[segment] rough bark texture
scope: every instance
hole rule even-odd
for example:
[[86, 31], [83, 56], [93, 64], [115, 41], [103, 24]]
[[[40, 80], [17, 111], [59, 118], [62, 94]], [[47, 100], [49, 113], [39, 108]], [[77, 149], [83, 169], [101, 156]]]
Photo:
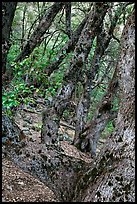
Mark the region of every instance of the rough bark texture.
[[70, 39], [71, 37], [71, 2], [66, 2], [65, 4], [66, 18], [66, 32], [68, 35]]
[[[109, 29], [107, 33], [105, 31], [104, 33], [104, 28], [102, 28], [101, 33], [98, 34], [97, 39], [97, 43], [96, 48], [91, 66], [91, 68], [86, 74], [86, 81], [84, 85], [83, 86], [83, 93], [79, 101], [76, 112], [76, 119], [77, 117], [75, 134], [74, 142], [74, 146], [75, 144], [78, 148], [83, 149], [85, 145], [81, 148], [81, 134], [84, 129], [87, 122], [87, 118], [91, 102], [91, 98], [92, 92], [93, 81], [99, 69], [100, 61], [105, 51], [106, 50], [113, 35], [113, 32], [116, 26], [118, 20], [121, 14], [122, 14], [123, 8], [125, 8], [125, 4], [124, 3], [121, 7], [121, 4], [116, 11], [114, 16], [111, 20], [111, 24]], [[105, 118], [103, 120], [104, 126], [103, 130], [104, 129], [106, 124], [107, 124], [109, 117], [107, 117], [101, 116]], [[98, 124], [98, 126], [100, 126], [97, 121], [97, 116], [95, 112], [95, 114], [96, 115], [94, 118], [94, 124]], [[101, 129], [97, 127], [94, 129], [96, 129], [100, 132]], [[107, 95], [109, 95], [109, 93], [111, 90], [110, 91], [108, 87], [108, 91]], [[102, 100], [106, 100], [105, 96]], [[113, 84], [115, 81], [115, 79], [113, 79]], [[99, 138], [100, 133], [97, 138], [95, 139]], [[100, 120], [101, 121], [102, 121], [101, 117]], [[85, 142], [88, 144], [86, 140]], [[109, 83], [112, 84], [112, 82]], [[110, 115], [112, 115], [111, 112]], [[108, 114], [109, 116], [109, 111]], [[106, 117], [106, 122], [105, 120]], [[95, 120], [96, 117], [96, 121]]]
[[16, 61], [21, 61], [27, 56], [29, 56], [36, 47], [37, 46], [41, 43], [43, 39], [42, 38], [42, 37], [46, 32], [52, 23], [52, 22], [59, 11], [60, 11], [64, 4], [63, 2], [55, 2], [51, 8], [50, 8], [42, 19], [40, 23], [34, 31], [30, 38], [28, 42], [25, 46], [22, 52], [17, 57], [15, 61], [18, 62]]
[[37, 178], [47, 186], [55, 193], [56, 197], [59, 201], [71, 201], [71, 199], [74, 195], [75, 186], [78, 180], [78, 171], [84, 166], [85, 162], [81, 159], [75, 158], [70, 155], [65, 153], [64, 149], [58, 144], [52, 145], [42, 144], [31, 142], [24, 134], [23, 137], [18, 127], [4, 112], [3, 114], [2, 122], [3, 126], [3, 133], [2, 137], [3, 145], [2, 149], [3, 153], [3, 158], [11, 158], [13, 162], [26, 172], [30, 173], [32, 175]]
[[[71, 201], [71, 199], [74, 195], [74, 192], [75, 186], [78, 180], [78, 174], [79, 169], [81, 169], [85, 163], [85, 162], [76, 158], [74, 158], [63, 153], [63, 149], [59, 148], [59, 146], [50, 146], [42, 144], [38, 144], [30, 143], [28, 145], [22, 148], [21, 149], [21, 145], [16, 145], [8, 146], [7, 145], [8, 149], [6, 150], [2, 151], [7, 153], [6, 155], [12, 159], [20, 168], [34, 176], [47, 185], [55, 194], [57, 198], [61, 201]], [[12, 152], [11, 150], [10, 148], [12, 148]], [[9, 152], [8, 154], [8, 150], [9, 149]]]
[[74, 145], [83, 151], [87, 151], [91, 152], [91, 156], [97, 155], [96, 154], [96, 149], [98, 141], [102, 132], [105, 128], [109, 120], [115, 119], [117, 115], [117, 111], [113, 111], [113, 104], [112, 104], [115, 94], [118, 89], [117, 74], [117, 70], [115, 70], [115, 71], [109, 85], [105, 95], [102, 98], [102, 100], [98, 105], [94, 114], [92, 121], [87, 125], [85, 127], [80, 133], [79, 137], [76, 144]]
[[10, 38], [11, 28], [14, 16], [15, 10], [16, 10], [17, 2], [2, 2], [2, 74], [5, 74], [6, 70], [7, 55], [11, 45], [10, 42]]
[[[92, 63], [90, 72], [88, 70], [86, 76], [87, 78], [85, 84], [83, 84], [83, 93], [79, 101], [76, 112], [76, 119], [77, 117], [76, 126], [74, 142], [74, 145], [79, 146], [80, 138], [79, 138], [81, 133], [85, 127], [85, 126], [87, 122], [87, 116], [89, 111], [91, 100], [90, 101], [92, 90], [93, 82], [92, 82], [97, 72], [98, 72], [99, 66], [100, 61], [103, 54], [108, 45], [111, 38], [109, 35], [109, 38], [104, 35], [103, 34], [103, 30], [99, 36], [97, 36], [97, 45]], [[104, 42], [103, 47], [102, 45], [102, 41]]]
[[2, 143], [5, 145], [11, 145], [12, 143], [16, 144], [17, 142], [26, 138], [25, 134], [20, 129], [14, 122], [14, 121], [9, 118], [4, 110], [2, 110]]
[[[116, 128], [114, 133], [109, 139], [105, 147], [102, 151], [99, 156], [94, 163], [95, 167], [94, 168], [90, 167], [88, 171], [84, 174], [82, 179], [80, 179], [77, 185], [74, 201], [79, 201], [104, 202], [102, 201], [111, 202], [135, 202], [135, 138], [135, 13], [133, 13], [128, 20], [125, 27], [122, 35], [121, 46], [121, 53], [118, 62], [117, 66], [119, 74], [119, 78], [120, 94], [121, 99], [120, 106], [117, 119]], [[82, 189], [84, 186], [85, 190]]]
[[74, 56], [70, 62], [70, 66], [66, 73], [64, 78], [64, 82], [61, 87], [57, 94], [56, 98], [54, 98], [54, 102], [52, 103], [52, 107], [47, 109], [43, 114], [43, 124], [41, 138], [42, 136], [42, 142], [43, 140], [46, 144], [46, 141], [52, 141], [52, 134], [54, 131], [54, 141], [57, 140], [57, 135], [59, 126], [59, 122], [64, 110], [69, 103], [76, 84], [80, 79], [81, 77], [83, 68], [91, 48], [93, 40], [97, 33], [103, 21], [105, 15], [108, 8], [108, 5], [104, 3], [95, 3], [93, 9], [90, 13], [89, 17], [86, 24], [83, 29], [81, 35], [74, 51]]

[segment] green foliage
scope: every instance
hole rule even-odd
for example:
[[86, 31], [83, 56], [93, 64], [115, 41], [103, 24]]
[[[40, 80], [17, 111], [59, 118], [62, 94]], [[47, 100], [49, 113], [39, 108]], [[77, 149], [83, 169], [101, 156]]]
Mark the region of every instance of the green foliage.
[[60, 87], [61, 83], [62, 83], [64, 74], [63, 69], [62, 69], [58, 71], [53, 74], [51, 78], [50, 76], [48, 88], [46, 89], [46, 93], [45, 98], [52, 97], [56, 95], [57, 91]]
[[101, 134], [101, 138], [107, 138], [111, 133], [112, 135], [112, 133], [114, 130], [113, 122], [111, 121], [109, 121], [105, 128], [102, 132]]
[[113, 105], [113, 109], [111, 110], [115, 111], [118, 111], [119, 105], [119, 98], [117, 97], [115, 97], [112, 104]]
[[14, 82], [10, 85], [12, 86], [9, 91], [3, 91], [2, 100], [2, 102], [3, 108], [8, 109], [10, 110], [11, 108], [18, 107], [21, 103], [25, 103], [26, 104], [31, 101], [29, 97], [29, 95], [33, 92], [34, 88], [34, 86], [28, 87], [25, 83], [24, 84], [22, 80], [22, 82], [16, 81], [16, 83]]
[[66, 109], [63, 113], [63, 117], [66, 121], [69, 117], [70, 115], [70, 112], [67, 110]]
[[[60, 85], [63, 79], [65, 66], [64, 68], [64, 65], [60, 70], [55, 72], [49, 80], [48, 79], [47, 75], [44, 71], [45, 67], [49, 65], [50, 62], [49, 59], [50, 56], [53, 61], [57, 59], [56, 58], [55, 51], [48, 49], [47, 50], [46, 54], [43, 56], [42, 46], [35, 48], [35, 49], [32, 54], [21, 62], [15, 63], [13, 63], [13, 59], [14, 59], [17, 53], [15, 48], [17, 47], [13, 46], [12, 46], [9, 53], [8, 58], [9, 63], [11, 64], [12, 69], [14, 78], [11, 85], [10, 91], [4, 92], [3, 95], [3, 105], [4, 107], [9, 109], [13, 107], [17, 107], [22, 103], [26, 103], [30, 102], [30, 96], [33, 92], [34, 91], [41, 96], [47, 98], [50, 96], [55, 96]], [[42, 88], [37, 88], [37, 85], [41, 87]]]
[[13, 94], [15, 93], [11, 92], [7, 93], [9, 92], [5, 93], [2, 97], [2, 101], [4, 108], [10, 108], [14, 106], [15, 107], [21, 103], [17, 100], [17, 97]]
[[[41, 85], [46, 86], [48, 81], [47, 80], [47, 76], [44, 72], [45, 64], [45, 57], [41, 58], [41, 49], [36, 48], [33, 53], [29, 57], [25, 59], [21, 62], [16, 63], [11, 63], [11, 66], [13, 67], [13, 74], [16, 79], [16, 80], [20, 80], [24, 79], [26, 82], [27, 83], [29, 82], [31, 84], [43, 84]], [[13, 56], [9, 55], [9, 62], [10, 60], [12, 61]], [[13, 49], [13, 53], [14, 55], [14, 51]], [[12, 49], [11, 52], [12, 54]]]
[[[7, 58], [7, 62], [10, 64], [13, 64], [13, 62], [18, 54], [20, 53], [20, 47], [18, 43], [17, 42], [13, 42], [16, 44], [12, 44], [9, 51]], [[15, 39], [11, 38], [11, 41]]]

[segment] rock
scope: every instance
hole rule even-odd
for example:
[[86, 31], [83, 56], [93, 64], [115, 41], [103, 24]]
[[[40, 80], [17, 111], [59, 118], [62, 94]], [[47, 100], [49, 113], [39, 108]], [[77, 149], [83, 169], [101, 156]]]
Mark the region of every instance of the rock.
[[23, 181], [19, 181], [18, 184], [20, 185], [24, 185], [24, 182]]
[[7, 186], [7, 190], [8, 190], [12, 191], [12, 187], [8, 185]]

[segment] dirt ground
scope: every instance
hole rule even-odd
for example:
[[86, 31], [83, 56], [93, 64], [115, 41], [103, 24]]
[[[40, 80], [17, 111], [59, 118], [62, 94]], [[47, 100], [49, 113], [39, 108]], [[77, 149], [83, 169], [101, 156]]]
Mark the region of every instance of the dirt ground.
[[[54, 193], [44, 184], [32, 176], [22, 170], [17, 166], [12, 161], [7, 158], [2, 158], [2, 202], [59, 202], [56, 198]], [[37, 108], [29, 109], [26, 105], [23, 110], [18, 111], [15, 117], [15, 121], [18, 125], [20, 128], [31, 141], [38, 143], [40, 143], [40, 135], [41, 127], [42, 123], [41, 112], [45, 106], [41, 103], [37, 105]], [[68, 155], [85, 160], [85, 162], [90, 162], [91, 160], [90, 156], [77, 150], [77, 148], [70, 144], [66, 141], [61, 141], [61, 144], [67, 156]], [[60, 133], [66, 133], [71, 137], [73, 138], [74, 134], [74, 130], [71, 130], [68, 128], [61, 126], [60, 129]]]
[[24, 172], [11, 161], [7, 159], [3, 159], [2, 164], [3, 162], [2, 171], [2, 201], [5, 202], [40, 202], [44, 201], [51, 202], [57, 202], [56, 198], [54, 194], [49, 188], [29, 174]]

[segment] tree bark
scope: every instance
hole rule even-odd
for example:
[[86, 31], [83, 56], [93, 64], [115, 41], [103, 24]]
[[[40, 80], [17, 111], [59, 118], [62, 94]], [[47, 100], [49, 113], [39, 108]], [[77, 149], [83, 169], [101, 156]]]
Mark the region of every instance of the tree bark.
[[[11, 45], [10, 40], [10, 36], [12, 24], [14, 16], [15, 10], [16, 10], [17, 2], [2, 2], [2, 74], [4, 75], [6, 72], [6, 70], [7, 56]], [[3, 79], [4, 81], [4, 78]]]
[[75, 142], [75, 146], [79, 149], [86, 152], [90, 152], [92, 157], [96, 155], [96, 150], [98, 141], [102, 132], [105, 128], [109, 120], [115, 119], [117, 115], [117, 111], [113, 111], [113, 105], [112, 103], [115, 95], [118, 90], [117, 71], [116, 69], [110, 82], [106, 92], [102, 98], [101, 102], [97, 105], [96, 110], [94, 114], [93, 118], [89, 124], [85, 126], [85, 128], [80, 131], [79, 137], [74, 140]]
[[[83, 93], [79, 101], [76, 112], [76, 116], [77, 120], [76, 123], [76, 127], [74, 141], [74, 145], [81, 149], [81, 138], [80, 140], [81, 134], [85, 128], [85, 126], [87, 123], [87, 118], [91, 102], [91, 98], [93, 82], [94, 78], [97, 73], [99, 69], [100, 60], [104, 54], [104, 53], [108, 46], [110, 41], [112, 38], [114, 29], [115, 29], [117, 22], [122, 13], [123, 9], [125, 8], [126, 4], [123, 4], [118, 7], [113, 18], [111, 20], [111, 24], [109, 29], [107, 33], [104, 30], [104, 28], [102, 28], [101, 33], [98, 34], [97, 39], [97, 43], [96, 48], [94, 54], [93, 60], [92, 61], [91, 68], [86, 74], [86, 81], [83, 85]], [[106, 117], [106, 121], [104, 121], [104, 127], [105, 129], [105, 124], [107, 124], [108, 118], [109, 117]], [[94, 120], [94, 124], [98, 124], [97, 120], [96, 123]], [[108, 89], [108, 95], [110, 90]], [[95, 116], [94, 119], [98, 117], [96, 116]], [[88, 144], [88, 143], [86, 140], [85, 142]], [[105, 96], [104, 99], [105, 100], [106, 100]], [[82, 149], [83, 149], [85, 145], [84, 145]], [[112, 84], [112, 83], [113, 82], [109, 83]], [[115, 80], [117, 79], [112, 79]], [[91, 124], [93, 123], [92, 121]], [[99, 134], [98, 137], [99, 139]]]
[[63, 2], [55, 2], [45, 15], [42, 19], [40, 23], [35, 29], [28, 42], [25, 46], [23, 50], [17, 57], [15, 60], [15, 62], [22, 61], [25, 57], [30, 55], [36, 47], [37, 46], [41, 43], [43, 39], [42, 38], [42, 37], [46, 32], [52, 23], [54, 19], [57, 14], [62, 8], [64, 4]]
[[75, 157], [75, 158], [70, 155], [67, 155], [64, 150], [60, 145], [61, 144], [55, 145], [49, 145], [34, 143], [28, 140], [28, 139], [25, 135], [14, 122], [12, 119], [10, 119], [3, 111], [2, 120], [2, 142], [3, 146], [2, 147], [3, 159], [6, 155], [6, 157], [11, 158], [20, 168], [29, 173], [40, 180], [54, 192], [59, 201], [71, 201], [71, 199], [74, 195], [75, 186], [78, 180], [78, 171], [84, 166], [85, 162], [82, 160]]
[[[118, 79], [120, 90], [120, 105], [116, 124], [116, 128], [114, 134], [108, 139], [107, 143], [102, 151], [98, 157], [95, 161], [94, 166], [90, 166], [88, 170], [79, 181], [77, 184], [74, 201], [95, 202], [135, 202], [135, 151], [134, 147], [135, 143], [135, 14], [134, 12], [129, 18], [124, 28], [121, 41], [121, 52], [120, 57], [117, 64], [119, 78]], [[84, 191], [82, 187], [85, 187]]]
[[91, 48], [93, 40], [97, 33], [103, 21], [105, 15], [108, 8], [108, 4], [102, 3], [95, 3], [93, 9], [90, 13], [89, 17], [86, 24], [83, 29], [81, 35], [74, 51], [74, 56], [70, 62], [70, 66], [66, 73], [64, 78], [64, 82], [61, 87], [57, 94], [58, 95], [54, 98], [54, 102], [52, 103], [52, 107], [50, 107], [46, 110], [43, 113], [43, 117], [42, 121], [43, 125], [41, 134], [42, 142], [47, 143], [52, 143], [56, 141], [58, 136], [58, 131], [60, 119], [65, 109], [68, 105], [70, 102], [70, 100], [76, 84], [80, 79], [82, 75], [82, 71]]
[[65, 4], [66, 18], [66, 33], [67, 33], [69, 38], [71, 38], [71, 2], [66, 2]]
[[25, 35], [25, 29], [26, 25], [25, 27], [25, 22], [27, 7], [27, 2], [24, 6], [23, 10], [23, 14], [22, 25], [22, 31], [21, 36], [22, 34], [20, 46], [21, 47], [21, 51], [22, 51], [24, 47]]
[[[90, 71], [87, 71], [86, 76], [86, 81], [83, 85], [83, 93], [79, 101], [76, 111], [76, 119], [77, 117], [75, 133], [74, 144], [75, 145], [78, 147], [80, 147], [79, 144], [80, 140], [79, 136], [80, 138], [81, 133], [85, 127], [85, 126], [87, 122], [87, 116], [89, 111], [91, 100], [90, 101], [92, 90], [93, 82], [92, 82], [97, 72], [98, 72], [99, 66], [100, 61], [103, 54], [108, 45], [111, 38], [109, 36], [109, 40], [108, 38], [106, 38], [105, 34], [103, 37], [103, 30], [99, 36], [97, 36], [97, 44], [93, 59]], [[105, 42], [103, 46], [102, 45], [102, 41]]]
[[13, 120], [9, 118], [4, 110], [2, 110], [2, 142], [3, 144], [8, 146], [8, 145], [19, 143], [17, 142], [26, 138], [26, 136], [25, 135]]

